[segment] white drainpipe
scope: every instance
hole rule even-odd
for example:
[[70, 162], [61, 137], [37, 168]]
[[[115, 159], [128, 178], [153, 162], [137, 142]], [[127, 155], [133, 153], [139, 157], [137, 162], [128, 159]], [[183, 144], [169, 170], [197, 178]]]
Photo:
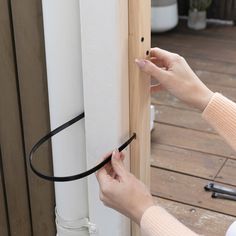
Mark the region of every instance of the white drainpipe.
[[[55, 128], [84, 111], [83, 98], [83, 86], [81, 66], [80, 15], [79, 0], [42, 0], [43, 11], [47, 72], [51, 129]], [[88, 220], [88, 206], [87, 179], [63, 183], [55, 183], [57, 236], [88, 236], [90, 230], [92, 234], [94, 229]], [[53, 158], [54, 176], [62, 176], [73, 175], [86, 170], [85, 143], [85, 138], [84, 121], [80, 121], [71, 127], [57, 135], [52, 140]]]

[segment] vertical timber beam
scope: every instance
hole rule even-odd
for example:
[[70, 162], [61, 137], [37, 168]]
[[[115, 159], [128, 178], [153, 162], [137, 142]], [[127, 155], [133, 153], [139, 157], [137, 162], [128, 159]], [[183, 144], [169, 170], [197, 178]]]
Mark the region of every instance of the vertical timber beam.
[[[151, 41], [150, 35], [151, 33], [151, 15], [151, 0], [129, 0], [129, 69], [130, 103], [130, 127], [131, 133], [135, 132], [137, 135], [137, 140], [131, 146], [131, 172], [149, 187], [150, 183], [150, 133], [150, 79], [147, 75], [143, 74], [134, 63], [135, 58], [145, 58], [149, 53]], [[132, 224], [132, 236], [137, 236], [140, 234], [137, 225]]]

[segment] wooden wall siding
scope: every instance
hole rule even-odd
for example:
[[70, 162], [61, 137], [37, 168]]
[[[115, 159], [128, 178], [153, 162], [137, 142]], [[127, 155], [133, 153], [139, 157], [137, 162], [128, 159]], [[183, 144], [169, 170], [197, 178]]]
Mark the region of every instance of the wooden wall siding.
[[[32, 146], [36, 141], [50, 130], [49, 123], [49, 113], [48, 108], [47, 85], [44, 48], [42, 10], [41, 1], [35, 0], [12, 0], [11, 2], [14, 31], [17, 64], [18, 70], [19, 90], [21, 102], [22, 114], [23, 130], [26, 154], [28, 154]], [[54, 194], [53, 185], [38, 178], [28, 169], [28, 177], [32, 220], [33, 236], [51, 235], [55, 235], [54, 214]], [[45, 145], [39, 153], [41, 158], [37, 162], [37, 166], [48, 173], [52, 172], [51, 153], [49, 145]]]
[[0, 91], [0, 135], [2, 154], [2, 162], [3, 164], [6, 193], [8, 206], [7, 205], [8, 210], [10, 229], [11, 235], [20, 235], [31, 236], [31, 228], [27, 184], [24, 154], [24, 150], [22, 142], [22, 134], [18, 99], [16, 79], [15, 68], [15, 62], [12, 42], [11, 25], [9, 15], [8, 0], [0, 0], [0, 26], [1, 24], [0, 33], [0, 76], [1, 80]]
[[[9, 220], [9, 235], [39, 236], [43, 235], [47, 236], [55, 235], [54, 212], [54, 192], [53, 185], [46, 182], [42, 181], [32, 174], [31, 170], [27, 167], [28, 163], [27, 156], [33, 144], [43, 135], [49, 131], [49, 119], [47, 95], [47, 89], [44, 48], [42, 20], [41, 1], [33, 0], [12, 1], [8, 0], [0, 0], [0, 66], [0, 134], [2, 157], [2, 162], [4, 173], [4, 179], [7, 206], [6, 207]], [[42, 169], [48, 172], [52, 172], [51, 153], [49, 145], [45, 145], [39, 153], [42, 157], [37, 163]], [[7, 220], [2, 207], [6, 204], [2, 204], [4, 196], [0, 196], [0, 235], [8, 234], [7, 227], [1, 227], [2, 225], [6, 225]], [[0, 194], [3, 187], [0, 179]]]
[[[236, 21], [236, 0], [213, 0], [213, 2], [211, 6], [208, 10], [208, 16], [209, 18], [213, 18], [227, 20], [231, 20]], [[179, 7], [179, 14], [182, 15], [187, 15], [188, 13], [189, 5], [189, 1], [187, 0], [180, 0], [178, 1]]]
[[1, 151], [1, 147], [0, 149], [0, 235], [3, 236], [7, 236], [9, 232], [9, 225], [6, 206], [5, 190], [5, 186], [3, 173], [2, 160]]

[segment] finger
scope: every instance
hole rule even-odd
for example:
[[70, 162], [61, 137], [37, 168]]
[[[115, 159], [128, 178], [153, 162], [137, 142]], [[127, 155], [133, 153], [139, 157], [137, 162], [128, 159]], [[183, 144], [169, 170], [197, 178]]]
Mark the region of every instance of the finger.
[[[97, 171], [95, 174], [99, 183], [107, 178], [108, 174], [112, 167], [111, 164], [111, 162], [108, 163]], [[107, 154], [104, 158], [103, 156], [97, 163], [98, 164], [105, 160], [111, 153]]]
[[111, 171], [110, 175], [114, 180], [116, 178], [116, 174], [114, 170], [112, 168], [112, 173]]
[[122, 161], [123, 162], [125, 158], [125, 155], [122, 151], [120, 154], [120, 157]]
[[97, 161], [95, 165], [98, 165], [99, 164], [106, 159], [111, 155], [112, 155], [112, 152], [110, 152], [106, 154]]
[[156, 57], [158, 61], [159, 60], [162, 61], [165, 65], [165, 66], [169, 64], [170, 60], [172, 59], [174, 54], [165, 50], [161, 49], [157, 47], [153, 48], [150, 51], [150, 57]]
[[156, 93], [164, 90], [164, 87], [160, 84], [156, 85], [154, 85], [150, 87], [150, 92], [152, 93]]
[[122, 154], [117, 151], [113, 151], [112, 158], [112, 166], [114, 170], [114, 171], [117, 175], [121, 177], [125, 176], [126, 172], [126, 170], [124, 166], [123, 162], [121, 158], [122, 158], [121, 156]]
[[104, 185], [111, 177], [107, 174], [107, 171], [104, 167], [100, 169], [96, 172], [96, 177], [99, 183], [100, 187]]
[[[104, 161], [105, 160], [110, 156], [112, 155], [112, 152], [110, 152], [108, 153], [97, 161], [96, 164], [97, 165]], [[111, 163], [112, 162], [109, 162], [103, 166], [103, 168], [104, 166], [108, 173], [111, 168], [112, 168]]]
[[153, 63], [147, 60], [140, 59], [142, 60], [136, 59], [135, 61], [136, 63], [142, 71], [148, 74], [156, 79], [161, 83], [165, 79], [169, 72], [157, 66]]
[[156, 57], [152, 57], [151, 59], [150, 57], [150, 61], [161, 68], [164, 67], [164, 64], [162, 60], [158, 60]]

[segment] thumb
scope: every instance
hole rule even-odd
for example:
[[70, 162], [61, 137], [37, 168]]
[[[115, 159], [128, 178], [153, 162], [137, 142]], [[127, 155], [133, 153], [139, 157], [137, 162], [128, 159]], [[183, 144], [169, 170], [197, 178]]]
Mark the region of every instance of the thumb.
[[124, 166], [121, 153], [119, 153], [119, 152], [115, 150], [114, 152], [113, 150], [112, 157], [111, 161], [114, 172], [120, 177], [124, 176], [126, 174], [126, 170]]
[[169, 72], [159, 67], [150, 61], [149, 60], [141, 59], [135, 59], [135, 63], [137, 64], [141, 71], [142, 71], [153, 77], [159, 81], [160, 83], [165, 79], [167, 74]]

